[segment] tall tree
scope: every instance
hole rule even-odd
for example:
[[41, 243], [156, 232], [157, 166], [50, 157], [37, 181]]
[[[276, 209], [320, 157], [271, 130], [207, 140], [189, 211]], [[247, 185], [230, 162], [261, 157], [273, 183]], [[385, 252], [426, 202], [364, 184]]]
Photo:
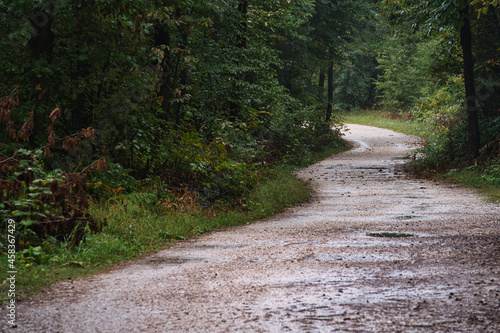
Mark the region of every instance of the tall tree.
[[482, 23], [482, 18], [478, 13], [485, 13], [499, 5], [499, 1], [465, 0], [449, 1], [431, 0], [427, 1], [411, 0], [404, 0], [394, 1], [386, 0], [387, 3], [402, 9], [399, 13], [401, 16], [414, 21], [414, 26], [422, 28], [426, 30], [428, 34], [439, 34], [444, 29], [451, 28], [457, 35], [460, 41], [461, 52], [462, 56], [462, 69], [464, 77], [464, 98], [466, 105], [468, 124], [469, 152], [469, 156], [473, 158], [478, 156], [481, 145], [481, 138], [479, 124], [479, 103], [477, 98], [475, 69], [476, 65], [476, 60], [474, 57], [474, 41], [475, 35], [472, 26]]
[[480, 134], [478, 112], [478, 103], [476, 95], [474, 72], [474, 65], [472, 41], [471, 20], [470, 8], [468, 3], [463, 3], [461, 8], [459, 10], [461, 23], [459, 21], [460, 29], [460, 39], [463, 57], [463, 65], [465, 88], [466, 105], [468, 118], [469, 153], [472, 157], [476, 157], [479, 155], [480, 143]]

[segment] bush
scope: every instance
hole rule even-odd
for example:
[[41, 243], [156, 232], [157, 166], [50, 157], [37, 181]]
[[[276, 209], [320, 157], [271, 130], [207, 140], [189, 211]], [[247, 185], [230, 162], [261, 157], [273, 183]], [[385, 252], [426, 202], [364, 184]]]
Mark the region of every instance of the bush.
[[[96, 221], [87, 213], [88, 203], [86, 188], [86, 171], [96, 167], [102, 171], [106, 166], [105, 159], [100, 159], [79, 172], [56, 169], [48, 171], [47, 162], [56, 158], [53, 151], [64, 152], [57, 154], [61, 156], [65, 153], [75, 156], [81, 144], [93, 138], [94, 131], [91, 127], [84, 129], [79, 133], [56, 140], [54, 129], [57, 120], [61, 115], [61, 109], [55, 108], [49, 115], [50, 124], [47, 129], [47, 137], [45, 145], [41, 148], [31, 150], [22, 147], [33, 138], [33, 129], [38, 125], [32, 112], [19, 131], [17, 130], [11, 117], [19, 106], [19, 100], [14, 97], [19, 93], [17, 88], [8, 96], [0, 99], [0, 125], [5, 125], [8, 143], [4, 144], [0, 153], [0, 225], [2, 230], [7, 230], [8, 221], [12, 218], [16, 219], [15, 237], [21, 249], [29, 244], [38, 244], [48, 237], [56, 237], [61, 240], [71, 243], [79, 243], [88, 231], [99, 232], [103, 226]], [[7, 233], [2, 233], [1, 240], [1, 246], [5, 249], [7, 242]], [[66, 165], [70, 169], [74, 168]]]
[[132, 193], [138, 189], [138, 183], [136, 179], [130, 175], [132, 173], [132, 169], [124, 169], [119, 163], [108, 162], [106, 170], [100, 171], [97, 168], [91, 171], [88, 176], [88, 195], [98, 200], [102, 198], [105, 199], [121, 194], [128, 194]]
[[[282, 156], [284, 164], [300, 166], [305, 165], [311, 162], [313, 154], [330, 148], [339, 146], [341, 142], [341, 127], [340, 123], [337, 119], [333, 119], [329, 124], [322, 119], [323, 113], [321, 109], [314, 107], [306, 107], [294, 113], [286, 112], [275, 115], [270, 128], [266, 134], [271, 154], [276, 154]], [[300, 108], [300, 105], [294, 106]]]
[[430, 87], [423, 89], [423, 95], [410, 111], [413, 119], [417, 121], [424, 122], [432, 124], [439, 133], [445, 133], [462, 122], [466, 114], [466, 110], [464, 109], [461, 97], [463, 93], [463, 79], [456, 77], [449, 80], [447, 84], [437, 89]]
[[493, 161], [490, 165], [485, 168], [485, 173], [481, 176], [483, 180], [491, 184], [495, 185], [500, 186], [500, 159], [496, 159], [498, 160]]
[[[0, 217], [2, 225], [2, 230], [6, 230], [8, 219], [13, 218], [18, 222], [16, 230], [16, 239], [21, 247], [30, 244], [38, 244], [50, 235], [70, 243], [77, 243], [83, 240], [86, 230], [97, 232], [102, 229], [102, 225], [96, 221], [87, 213], [88, 203], [86, 189], [85, 174], [77, 173], [66, 173], [60, 170], [45, 171], [42, 164], [43, 152], [40, 150], [33, 152], [20, 148], [9, 164], [4, 162], [0, 176], [3, 180], [0, 184]], [[2, 233], [2, 246], [6, 246], [7, 242], [5, 238], [8, 233]]]

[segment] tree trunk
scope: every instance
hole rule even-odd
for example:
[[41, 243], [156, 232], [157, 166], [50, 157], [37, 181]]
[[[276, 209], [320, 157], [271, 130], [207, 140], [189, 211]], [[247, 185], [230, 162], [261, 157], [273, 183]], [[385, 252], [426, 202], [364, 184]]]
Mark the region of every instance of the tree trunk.
[[29, 47], [31, 52], [33, 56], [38, 57], [42, 56], [46, 58], [48, 62], [52, 62], [52, 56], [54, 44], [55, 36], [52, 30], [52, 26], [54, 19], [50, 14], [44, 11], [40, 10], [35, 13], [33, 20], [31, 21], [35, 34], [33, 38], [29, 41]]
[[[52, 26], [54, 19], [50, 14], [42, 10], [36, 10], [31, 22], [34, 35], [28, 44], [29, 50], [34, 60], [35, 59], [44, 58], [48, 63], [52, 63], [55, 35], [52, 30]], [[50, 88], [50, 81], [48, 81], [46, 75], [35, 78], [33, 82], [33, 88], [37, 87], [40, 91], [33, 89], [34, 93], [33, 98], [36, 102], [36, 105], [33, 110], [34, 126], [34, 134], [30, 138], [30, 143], [33, 148], [37, 146], [36, 140], [45, 137], [46, 129], [44, 125], [45, 116], [45, 110], [39, 108], [49, 95], [47, 92]]]
[[[176, 67], [176, 72], [180, 69], [179, 77], [175, 77], [176, 81], [178, 81], [174, 90], [174, 98], [181, 98], [185, 97], [188, 93], [190, 89], [191, 79], [189, 70], [185, 64], [177, 68]], [[178, 57], [179, 61], [184, 54], [189, 54], [188, 42], [189, 36], [191, 33], [192, 25], [187, 22], [183, 24], [178, 25], [177, 29], [180, 37], [180, 41], [178, 43], [178, 47], [180, 50]], [[184, 102], [179, 101], [175, 103], [174, 120], [176, 125], [180, 125], [184, 112]], [[176, 7], [176, 15], [180, 20], [185, 15], [184, 10], [180, 7]]]
[[[247, 35], [246, 37], [248, 26], [247, 22], [248, 6], [248, 0], [240, 0], [237, 9], [241, 16], [241, 22], [240, 20], [241, 27], [241, 31], [237, 32], [236, 39], [236, 43], [237, 47], [243, 49], [247, 47]], [[241, 111], [242, 107], [238, 101], [233, 100], [229, 104], [229, 120], [233, 122], [237, 120], [241, 115]], [[241, 75], [236, 75], [235, 80], [233, 87], [234, 91], [237, 91], [236, 81], [244, 79]]]
[[247, 44], [247, 41], [246, 34], [248, 26], [246, 17], [248, 12], [248, 0], [240, 0], [239, 4], [238, 5], [238, 10], [241, 14], [242, 15], [241, 26], [241, 35], [237, 35], [237, 43], [238, 47], [246, 48]]
[[150, 63], [155, 69], [155, 73], [159, 78], [157, 96], [162, 98], [161, 106], [164, 113], [161, 117], [166, 121], [171, 109], [171, 102], [174, 82], [172, 82], [171, 53], [170, 55], [171, 39], [170, 32], [162, 22], [158, 21], [154, 23], [154, 30], [153, 39], [155, 48], [160, 48], [165, 45], [163, 60], [161, 59], [160, 63], [154, 62]]
[[333, 61], [332, 61], [328, 69], [328, 102], [326, 114], [326, 122], [330, 122], [332, 117], [333, 109], [333, 105], [332, 107], [333, 101]]
[[324, 70], [323, 69], [320, 71], [319, 78], [319, 85], [318, 83], [319, 90], [319, 95], [322, 102], [323, 100], [324, 95], [325, 82], [326, 74]]
[[460, 32], [460, 37], [463, 54], [463, 62], [464, 74], [466, 103], [468, 118], [469, 153], [471, 158], [475, 158], [479, 155], [480, 143], [480, 134], [478, 116], [478, 102], [475, 91], [474, 72], [474, 62], [472, 50], [472, 37], [469, 6], [468, 6], [460, 10], [463, 21], [463, 25]]

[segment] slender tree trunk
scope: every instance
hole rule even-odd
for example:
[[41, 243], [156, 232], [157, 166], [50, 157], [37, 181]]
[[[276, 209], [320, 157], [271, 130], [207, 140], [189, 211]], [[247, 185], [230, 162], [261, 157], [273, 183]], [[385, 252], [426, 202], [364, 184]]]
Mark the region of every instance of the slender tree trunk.
[[55, 35], [52, 30], [52, 26], [54, 19], [50, 14], [42, 10], [38, 10], [34, 16], [32, 23], [32, 27], [35, 33], [34, 37], [30, 40], [29, 45], [30, 50], [33, 56], [38, 57], [43, 56], [50, 62], [52, 61], [52, 57], [53, 49], [54, 45]]
[[[41, 10], [36, 10], [32, 21], [31, 22], [34, 35], [28, 44], [29, 50], [34, 59], [45, 58], [48, 63], [51, 63], [53, 59], [53, 51], [55, 36], [52, 30], [52, 26], [54, 19], [50, 14], [40, 9]], [[34, 126], [34, 134], [30, 138], [30, 144], [33, 146], [37, 146], [36, 139], [45, 137], [46, 129], [44, 125], [44, 114], [45, 110], [41, 110], [39, 107], [49, 94], [45, 93], [50, 90], [50, 83], [45, 76], [37, 77], [33, 82], [33, 87], [41, 90], [32, 90], [35, 91], [33, 98], [36, 102], [36, 105], [33, 110]]]
[[241, 22], [241, 35], [237, 36], [237, 44], [239, 47], [246, 48], [247, 45], [247, 41], [246, 34], [248, 26], [246, 18], [246, 16], [248, 12], [248, 0], [240, 0], [239, 4], [238, 5], [238, 10], [241, 14], [243, 18]]
[[[179, 43], [179, 47], [181, 50], [180, 56], [185, 54], [189, 54], [188, 45], [188, 39], [191, 32], [192, 26], [186, 22], [186, 24], [182, 24], [178, 26], [178, 31], [181, 38]], [[191, 84], [191, 80], [190, 73], [187, 67], [181, 68], [180, 77], [180, 87], [176, 88], [180, 90], [180, 97], [184, 97], [189, 91], [189, 85]], [[175, 124], [179, 125], [182, 117], [184, 106], [183, 102], [176, 103]], [[185, 15], [184, 10], [179, 7], [176, 10], [176, 16], [181, 18]]]
[[463, 21], [463, 25], [460, 32], [460, 36], [463, 55], [463, 61], [466, 101], [468, 119], [469, 154], [473, 159], [479, 155], [480, 143], [480, 134], [478, 116], [478, 103], [475, 90], [474, 73], [474, 62], [472, 50], [472, 37], [469, 6], [467, 6], [460, 11]]
[[154, 24], [155, 31], [153, 36], [154, 38], [154, 46], [156, 47], [167, 46], [164, 50], [164, 56], [160, 63], [151, 63], [156, 68], [159, 81], [159, 87], [157, 95], [162, 98], [161, 106], [164, 113], [162, 116], [163, 119], [167, 119], [171, 109], [171, 102], [173, 89], [172, 74], [170, 49], [171, 45], [171, 36], [169, 31], [164, 24], [159, 21]]
[[333, 101], [333, 61], [332, 61], [328, 69], [328, 102], [326, 114], [326, 121], [328, 122], [331, 120], [333, 111], [333, 105], [332, 107]]
[[[236, 39], [236, 43], [237, 47], [243, 49], [247, 47], [247, 32], [248, 26], [247, 22], [248, 4], [248, 0], [240, 0], [237, 9], [241, 15], [241, 31], [237, 32]], [[241, 116], [241, 106], [238, 102], [233, 100], [229, 104], [229, 119], [234, 122]], [[243, 79], [243, 77], [237, 74], [235, 81]], [[236, 81], [233, 87], [234, 91], [238, 90], [236, 89]]]
[[321, 99], [322, 102], [323, 98], [323, 97], [325, 85], [326, 74], [324, 70], [321, 70], [319, 76], [319, 85], [318, 83], [319, 91], [319, 95]]

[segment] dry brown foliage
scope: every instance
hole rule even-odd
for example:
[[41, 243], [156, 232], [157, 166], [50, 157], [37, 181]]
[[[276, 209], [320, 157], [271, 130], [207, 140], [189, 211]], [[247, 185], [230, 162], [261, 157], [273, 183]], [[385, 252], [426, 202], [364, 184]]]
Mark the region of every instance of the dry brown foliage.
[[160, 200], [159, 204], [166, 210], [184, 211], [193, 212], [197, 212], [201, 209], [198, 203], [199, 194], [195, 192], [190, 191], [188, 187], [181, 188], [172, 190], [172, 193], [175, 197], [175, 199], [167, 198]]
[[[0, 156], [0, 199], [4, 204], [4, 208], [13, 212], [20, 211], [29, 214], [29, 219], [36, 222], [29, 227], [38, 235], [43, 238], [47, 235], [64, 238], [77, 243], [83, 239], [86, 226], [95, 233], [101, 231], [103, 226], [86, 213], [89, 205], [86, 192], [86, 170], [96, 168], [102, 171], [107, 168], [105, 159], [99, 159], [79, 173], [64, 173], [46, 184], [36, 179], [32, 171], [20, 167], [20, 162], [36, 158], [31, 155], [19, 156], [17, 149], [11, 157]], [[8, 96], [0, 99], [0, 124], [5, 126], [7, 135], [17, 144], [20, 140], [27, 142], [33, 136], [35, 126], [33, 112], [31, 112], [28, 120], [24, 123], [18, 132], [15, 128], [11, 115], [19, 105], [18, 87]], [[51, 123], [47, 130], [47, 145], [35, 150], [43, 150], [45, 158], [51, 155], [51, 148], [55, 147], [57, 143], [62, 143], [62, 148], [68, 151], [76, 151], [80, 141], [94, 138], [94, 129], [90, 127], [57, 141], [54, 126], [61, 113], [60, 108], [56, 108], [48, 115]], [[32, 203], [24, 206], [19, 204], [21, 198], [28, 195], [31, 197]], [[30, 185], [36, 185], [36, 193], [30, 192]]]

